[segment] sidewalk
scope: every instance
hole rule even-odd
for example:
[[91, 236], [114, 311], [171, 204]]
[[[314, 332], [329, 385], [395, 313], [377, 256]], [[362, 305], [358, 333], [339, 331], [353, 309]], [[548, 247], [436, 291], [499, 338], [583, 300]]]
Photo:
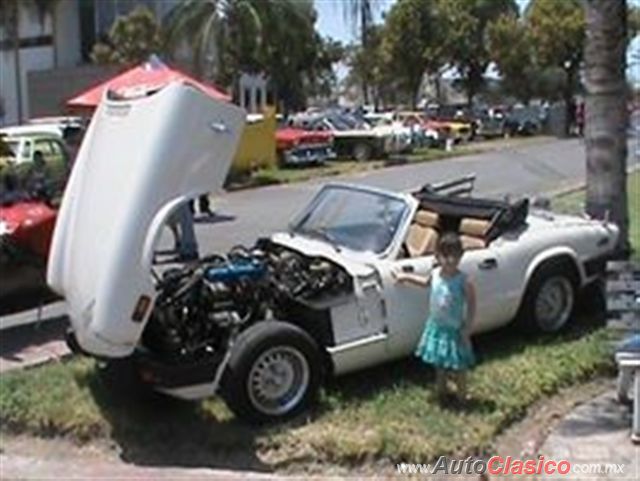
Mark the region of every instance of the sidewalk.
[[22, 368], [33, 366], [54, 360], [58, 360], [70, 354], [69, 350], [64, 340], [64, 335], [67, 325], [66, 318], [59, 315], [49, 319], [45, 317], [42, 322], [12, 328], [0, 331], [0, 373]]
[[[548, 460], [559, 461], [565, 459], [569, 460], [574, 470], [581, 470], [565, 476], [559, 475], [547, 476], [540, 479], [610, 480], [615, 481], [640, 479], [640, 445], [634, 445], [630, 440], [631, 413], [629, 408], [617, 402], [615, 392], [611, 390], [577, 407], [558, 424], [538, 451]], [[622, 473], [616, 472], [622, 464]], [[605, 472], [608, 465], [609, 473]]]

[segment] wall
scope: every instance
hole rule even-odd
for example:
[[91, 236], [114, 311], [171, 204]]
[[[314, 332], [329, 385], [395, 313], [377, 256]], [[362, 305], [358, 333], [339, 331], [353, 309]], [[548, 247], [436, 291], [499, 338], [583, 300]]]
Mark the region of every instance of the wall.
[[0, 50], [0, 126], [15, 123], [18, 117], [17, 106], [17, 94], [15, 86], [15, 69], [14, 64], [13, 51], [8, 50]]
[[[16, 74], [15, 54], [12, 45], [7, 45], [0, 53], [0, 95], [3, 105], [4, 115], [0, 117], [0, 124], [5, 125], [15, 124], [30, 117], [31, 103], [29, 98], [28, 73], [38, 71], [52, 69], [56, 63], [66, 66], [76, 65], [80, 60], [80, 54], [78, 30], [78, 0], [60, 0], [53, 15], [48, 15], [41, 19], [34, 7], [26, 2], [20, 2], [18, 32], [20, 40], [19, 58], [20, 72]], [[22, 116], [19, 120], [17, 81], [20, 81]], [[55, 32], [56, 38], [52, 38]]]
[[67, 100], [100, 83], [112, 77], [119, 71], [119, 67], [109, 66], [86, 65], [82, 66], [44, 71], [30, 72], [28, 76], [28, 93], [30, 101], [30, 109], [29, 113], [31, 117], [58, 115], [65, 113], [65, 104]]
[[55, 67], [73, 67], [78, 65], [82, 62], [79, 18], [79, 7], [78, 0], [59, 0], [56, 6], [55, 15], [55, 46], [56, 50]]

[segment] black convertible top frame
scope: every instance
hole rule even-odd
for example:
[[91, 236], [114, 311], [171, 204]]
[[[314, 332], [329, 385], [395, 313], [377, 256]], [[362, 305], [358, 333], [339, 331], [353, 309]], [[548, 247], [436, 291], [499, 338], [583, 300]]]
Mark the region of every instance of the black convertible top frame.
[[513, 203], [491, 199], [471, 197], [476, 175], [470, 175], [437, 184], [427, 184], [411, 194], [419, 201], [421, 208], [433, 211], [446, 218], [454, 218], [458, 220], [467, 217], [491, 221], [491, 227], [486, 237], [489, 242], [504, 232], [515, 228], [525, 223], [529, 207], [529, 199], [522, 199]]

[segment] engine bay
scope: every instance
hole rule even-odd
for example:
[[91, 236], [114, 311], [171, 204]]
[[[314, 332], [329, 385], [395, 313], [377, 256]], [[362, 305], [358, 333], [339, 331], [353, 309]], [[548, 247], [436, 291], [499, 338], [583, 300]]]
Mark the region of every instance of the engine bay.
[[158, 294], [153, 311], [142, 337], [142, 349], [156, 359], [173, 364], [198, 362], [225, 352], [239, 333], [255, 323], [268, 319], [277, 319], [295, 322], [302, 308], [312, 318], [317, 317], [315, 305], [350, 294], [353, 290], [353, 279], [343, 268], [323, 257], [309, 257], [263, 237], [252, 247], [236, 246], [225, 255], [214, 254], [201, 259], [195, 263], [165, 271], [157, 282]]

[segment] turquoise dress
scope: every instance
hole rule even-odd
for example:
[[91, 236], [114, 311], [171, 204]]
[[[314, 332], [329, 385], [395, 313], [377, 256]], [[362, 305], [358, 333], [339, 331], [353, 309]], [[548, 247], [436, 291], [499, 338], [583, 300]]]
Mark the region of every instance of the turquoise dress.
[[465, 275], [461, 272], [451, 277], [441, 277], [439, 268], [433, 272], [431, 283], [431, 289], [428, 319], [417, 347], [415, 353], [423, 362], [431, 364], [438, 368], [458, 370], [468, 369], [475, 364], [475, 358], [471, 345], [462, 338], [462, 330], [466, 320]]

